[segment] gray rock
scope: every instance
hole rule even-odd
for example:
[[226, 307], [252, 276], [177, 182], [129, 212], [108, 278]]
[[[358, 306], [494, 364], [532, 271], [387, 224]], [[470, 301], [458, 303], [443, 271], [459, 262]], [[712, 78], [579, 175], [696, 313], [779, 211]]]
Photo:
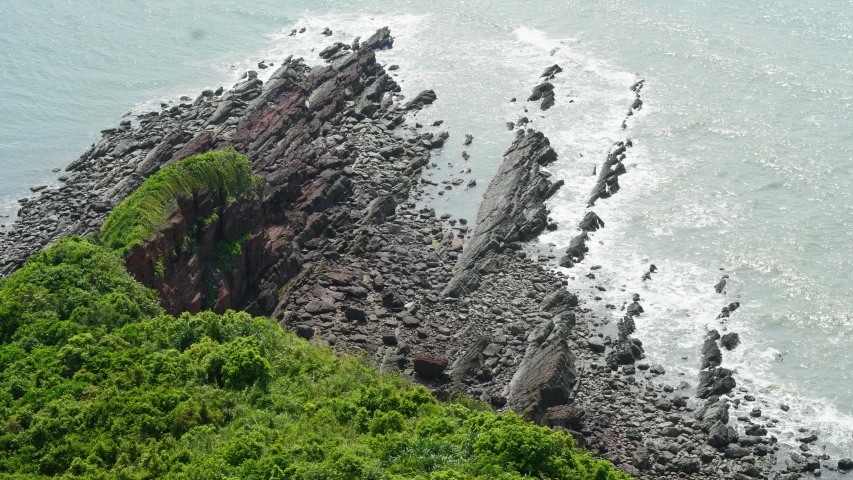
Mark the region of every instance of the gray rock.
[[722, 336], [720, 343], [723, 347], [730, 351], [736, 348], [740, 343], [739, 335], [733, 332], [732, 333], [728, 333]]
[[561, 340], [541, 346], [524, 359], [513, 377], [508, 398], [508, 406], [516, 412], [534, 420], [541, 420], [547, 410], [551, 407], [567, 403], [571, 397], [572, 390], [577, 378], [574, 356], [565, 340]]
[[705, 369], [719, 366], [722, 362], [722, 354], [714, 339], [709, 338], [705, 340], [702, 349], [702, 354], [701, 369]]
[[477, 227], [457, 266], [462, 270], [470, 269], [482, 258], [500, 248], [501, 244], [529, 240], [543, 231], [547, 224], [547, 210], [544, 203], [562, 183], [553, 183], [540, 172], [540, 166], [546, 165], [557, 159], [557, 155], [544, 135], [538, 132], [519, 133], [510, 149], [505, 153], [503, 162], [485, 193], [477, 217]]
[[603, 339], [599, 337], [590, 337], [587, 342], [588, 347], [594, 352], [601, 353], [605, 352], [605, 347]]
[[394, 38], [390, 34], [390, 29], [387, 27], [382, 27], [361, 44], [361, 46], [370, 48], [374, 50], [392, 48], [393, 46]]
[[565, 289], [561, 288], [547, 294], [540, 305], [540, 309], [544, 311], [560, 311], [568, 308], [572, 308], [578, 306], [578, 296]]
[[405, 110], [411, 110], [420, 109], [427, 105], [431, 104], [437, 100], [437, 96], [433, 90], [425, 90], [420, 93], [405, 105]]
[[585, 215], [581, 222], [579, 223], [578, 227], [582, 230], [586, 232], [596, 231], [597, 230], [604, 227], [605, 225], [603, 221], [598, 215], [591, 211], [588, 211]]
[[701, 371], [700, 376], [699, 383], [696, 394], [698, 398], [707, 398], [712, 395], [721, 395], [731, 392], [736, 386], [736, 381], [732, 377], [733, 371], [720, 367], [716, 367], [710, 369]]

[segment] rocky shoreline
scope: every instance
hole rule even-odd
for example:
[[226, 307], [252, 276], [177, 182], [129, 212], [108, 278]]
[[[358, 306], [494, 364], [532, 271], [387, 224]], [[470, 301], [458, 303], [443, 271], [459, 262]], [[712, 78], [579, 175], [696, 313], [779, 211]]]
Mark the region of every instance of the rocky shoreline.
[[[762, 424], [750, 424], [740, 436], [729, 418], [729, 404], [718, 397], [736, 387], [716, 359], [716, 338], [711, 337], [698, 399], [685, 384], [667, 385], [662, 367], [643, 363], [642, 343], [632, 337], [635, 316], [642, 314], [639, 296], [632, 294], [615, 339], [603, 334], [573, 289], [571, 279], [530, 255], [523, 244], [551, 226], [545, 202], [563, 184], [551, 181], [545, 167], [558, 159], [547, 138], [518, 121], [516, 135], [484, 197], [473, 233], [463, 224], [436, 217], [433, 208], [416, 206], [423, 189], [420, 173], [434, 167], [430, 155], [450, 140], [447, 134], [433, 135], [405, 125], [406, 114], [440, 99], [430, 90], [404, 100], [394, 80], [376, 60], [375, 50], [393, 47], [393, 38], [386, 27], [364, 41], [333, 45], [320, 53], [327, 65], [312, 67], [300, 59], [287, 59], [265, 84], [251, 72], [229, 91], [204, 91], [195, 101], [137, 117], [103, 133], [101, 140], [68, 167], [64, 184], [23, 202], [15, 227], [0, 236], [0, 277], [10, 274], [31, 255], [63, 236], [97, 233], [107, 214], [153, 173], [170, 163], [207, 150], [231, 147], [248, 156], [261, 180], [257, 195], [226, 206], [210, 193], [188, 200], [161, 231], [127, 256], [129, 268], [138, 279], [158, 290], [169, 312], [235, 308], [270, 317], [303, 338], [327, 343], [339, 351], [365, 355], [382, 370], [399, 372], [429, 387], [440, 398], [464, 393], [502, 410], [512, 409], [539, 423], [570, 430], [581, 444], [637, 478], [800, 478], [800, 472], [816, 470], [812, 456], [785, 471], [775, 466], [777, 446]], [[617, 193], [630, 141], [615, 144], [602, 166], [589, 205]], [[606, 224], [591, 210], [579, 223], [579, 233], [558, 263], [567, 268], [582, 261], [589, 234]], [[554, 86], [546, 81], [530, 97], [545, 110], [554, 104]], [[238, 252], [224, 263], [213, 252], [222, 244], [237, 245]], [[642, 106], [639, 81], [629, 115]], [[550, 80], [561, 70], [555, 65], [542, 74]], [[187, 247], [178, 247], [177, 238], [193, 238]], [[163, 274], [153, 274], [161, 261]]]

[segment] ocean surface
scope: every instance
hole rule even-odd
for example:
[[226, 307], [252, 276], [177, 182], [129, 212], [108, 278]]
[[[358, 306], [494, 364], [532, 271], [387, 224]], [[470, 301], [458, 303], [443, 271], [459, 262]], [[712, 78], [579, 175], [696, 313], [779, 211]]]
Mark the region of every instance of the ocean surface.
[[[0, 223], [12, 222], [19, 198], [30, 194], [28, 186], [59, 183], [51, 169], [67, 165], [126, 113], [146, 111], [206, 88], [227, 87], [262, 60], [276, 64], [292, 53], [319, 64], [318, 51], [333, 41], [349, 42], [387, 24], [396, 38], [394, 49], [378, 53], [381, 63], [401, 65], [394, 73], [408, 97], [432, 87], [440, 99], [412, 120], [429, 126], [438, 119], [452, 135], [429, 180], [438, 182], [460, 178], [477, 180], [476, 188], [429, 189], [435, 211], [474, 220], [478, 201], [513, 137], [504, 124], [525, 115], [550, 138], [561, 158], [549, 171], [568, 184], [548, 203], [559, 229], [540, 238], [558, 254], [575, 234], [595, 178], [591, 174], [614, 142], [630, 138], [635, 146], [629, 152], [620, 192], [593, 207], [607, 227], [594, 234], [587, 259], [566, 271], [596, 316], [614, 323], [620, 313], [603, 308], [608, 303], [620, 306], [638, 292], [647, 313], [636, 323], [650, 361], [664, 365], [668, 383], [697, 383], [700, 342], [708, 329], [739, 333], [743, 344], [723, 358], [755, 400], [741, 404], [739, 416], [758, 406], [775, 426], [770, 430], [783, 445], [795, 445], [802, 428], [821, 437], [812, 450], [824, 449], [836, 459], [853, 451], [853, 242], [853, 2], [846, 0], [712, 2], [693, 0], [516, 2], [475, 0], [343, 1], [202, 0], [180, 1], [33, 0], [8, 4], [0, 21], [0, 211]], [[556, 105], [545, 113], [526, 99], [542, 71], [556, 62], [565, 70], [555, 78]], [[634, 96], [628, 87], [644, 78], [643, 109], [620, 127]], [[715, 319], [722, 307], [735, 300], [742, 306], [726, 323]], [[725, 296], [712, 289], [723, 274], [730, 276]], [[649, 282], [640, 279], [652, 262], [660, 269]], [[592, 265], [601, 266], [594, 281], [585, 277]], [[463, 135], [473, 134], [473, 145], [462, 147]], [[335, 32], [331, 38], [319, 34], [326, 26]], [[307, 32], [289, 37], [293, 27]]]

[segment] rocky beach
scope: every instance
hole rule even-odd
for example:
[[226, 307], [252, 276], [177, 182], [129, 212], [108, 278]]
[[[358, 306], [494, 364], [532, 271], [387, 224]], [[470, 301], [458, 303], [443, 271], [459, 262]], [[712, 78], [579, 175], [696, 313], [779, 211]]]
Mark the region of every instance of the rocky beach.
[[[394, 48], [393, 32], [384, 27], [368, 38], [330, 45], [320, 52], [320, 66], [292, 57], [268, 67], [277, 69], [265, 83], [252, 71], [230, 89], [207, 90], [183, 103], [133, 117], [106, 131], [94, 146], [66, 167], [59, 188], [34, 188], [34, 196], [22, 200], [15, 225], [0, 235], [0, 275], [7, 276], [60, 237], [97, 235], [109, 214], [157, 170], [192, 155], [231, 148], [248, 157], [261, 180], [256, 191], [233, 200], [215, 191], [202, 191], [184, 199], [164, 227], [127, 251], [127, 269], [140, 282], [156, 290], [167, 313], [238, 310], [269, 317], [302, 338], [368, 359], [377, 368], [413, 379], [442, 400], [464, 394], [502, 411], [512, 410], [541, 425], [568, 430], [580, 444], [635, 478], [782, 479], [807, 478], [824, 470], [851, 469], [853, 461], [825, 456], [814, 444], [817, 438], [806, 424], [798, 451], [781, 450], [774, 435], [774, 417], [785, 405], [761, 405], [721, 366], [723, 357], [741, 343], [737, 333], [711, 330], [703, 340], [699, 378], [679, 378], [646, 361], [643, 342], [635, 338], [635, 319], [645, 314], [641, 293], [622, 289], [623, 304], [592, 308], [603, 285], [582, 291], [576, 276], [594, 280], [598, 266], [584, 262], [587, 246], [609, 222], [592, 211], [620, 191], [620, 182], [632, 182], [627, 160], [634, 146], [630, 137], [616, 143], [597, 167], [586, 213], [573, 224], [556, 224], [547, 203], [565, 183], [552, 180], [548, 167], [559, 159], [548, 138], [524, 117], [506, 123], [515, 134], [487, 188], [467, 193], [480, 206], [476, 220], [439, 216], [425, 191], [435, 154], [452, 141], [467, 146], [478, 139], [425, 132], [409, 121], [411, 114], [442, 100], [440, 89], [404, 98], [390, 68], [377, 62], [375, 51]], [[533, 115], [566, 100], [550, 81], [562, 71], [559, 65], [547, 66], [527, 100]], [[556, 250], [533, 242], [541, 233], [558, 229], [575, 232], [568, 248]], [[720, 298], [719, 329], [740, 305], [726, 298], [726, 276], [714, 287]], [[629, 87], [635, 94], [624, 122], [643, 108], [642, 80]], [[652, 264], [636, 276], [653, 283], [657, 267]], [[473, 184], [463, 174], [450, 188]]]

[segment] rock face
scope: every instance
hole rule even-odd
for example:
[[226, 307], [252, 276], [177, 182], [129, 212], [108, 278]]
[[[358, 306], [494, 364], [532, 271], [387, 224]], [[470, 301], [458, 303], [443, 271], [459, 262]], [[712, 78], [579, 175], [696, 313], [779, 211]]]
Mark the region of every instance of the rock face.
[[126, 264], [137, 280], [158, 290], [164, 309], [169, 313], [176, 316], [185, 311], [196, 313], [206, 307], [218, 312], [235, 307], [241, 302], [248, 286], [258, 281], [265, 259], [264, 239], [265, 229], [259, 191], [228, 202], [226, 192], [204, 190], [191, 197], [178, 197], [178, 209], [166, 223], [166, 227], [150, 236], [148, 240], [130, 250], [126, 255]]
[[546, 412], [549, 408], [568, 403], [577, 378], [574, 356], [565, 340], [558, 340], [535, 350], [521, 365], [510, 388], [509, 407], [517, 412], [537, 421], [543, 421]]
[[[338, 45], [343, 57], [328, 50], [330, 66], [312, 69], [300, 61], [286, 61], [264, 86], [253, 74], [220, 97], [202, 95], [191, 105], [174, 106], [165, 112], [139, 116], [139, 128], [107, 131], [101, 141], [66, 169], [72, 173], [64, 187], [41, 195], [23, 208], [17, 230], [0, 238], [4, 248], [0, 260], [0, 274], [7, 274], [22, 264], [28, 255], [64, 235], [85, 235], [98, 229], [109, 210], [136, 189], [146, 177], [168, 163], [205, 151], [232, 146], [249, 157], [255, 171], [261, 175], [263, 188], [256, 201], [239, 203], [222, 210], [219, 219], [195, 232], [196, 248], [191, 252], [173, 242], [192, 229], [197, 220], [218, 206], [217, 191], [186, 200], [165, 229], [144, 246], [129, 254], [128, 261], [137, 278], [159, 287], [166, 307], [171, 313], [213, 306], [217, 309], [246, 307], [255, 314], [273, 311], [278, 289], [299, 271], [304, 260], [300, 252], [317, 237], [329, 235], [344, 218], [323, 213], [348, 197], [352, 183], [344, 168], [355, 161], [354, 146], [344, 136], [368, 111], [383, 128], [394, 129], [402, 120], [401, 113], [388, 101], [380, 113], [380, 102], [386, 94], [399, 89], [376, 62], [371, 46], [388, 47], [394, 40], [382, 29], [354, 53]], [[242, 242], [242, 253], [214, 274], [209, 267], [216, 242], [235, 242], [248, 235]], [[363, 91], [362, 101], [373, 105], [360, 113], [344, 112], [353, 96]], [[31, 225], [55, 218], [52, 227], [37, 237], [29, 233]], [[154, 280], [157, 258], [166, 257], [164, 277]], [[387, 203], [376, 208], [387, 213]]]

